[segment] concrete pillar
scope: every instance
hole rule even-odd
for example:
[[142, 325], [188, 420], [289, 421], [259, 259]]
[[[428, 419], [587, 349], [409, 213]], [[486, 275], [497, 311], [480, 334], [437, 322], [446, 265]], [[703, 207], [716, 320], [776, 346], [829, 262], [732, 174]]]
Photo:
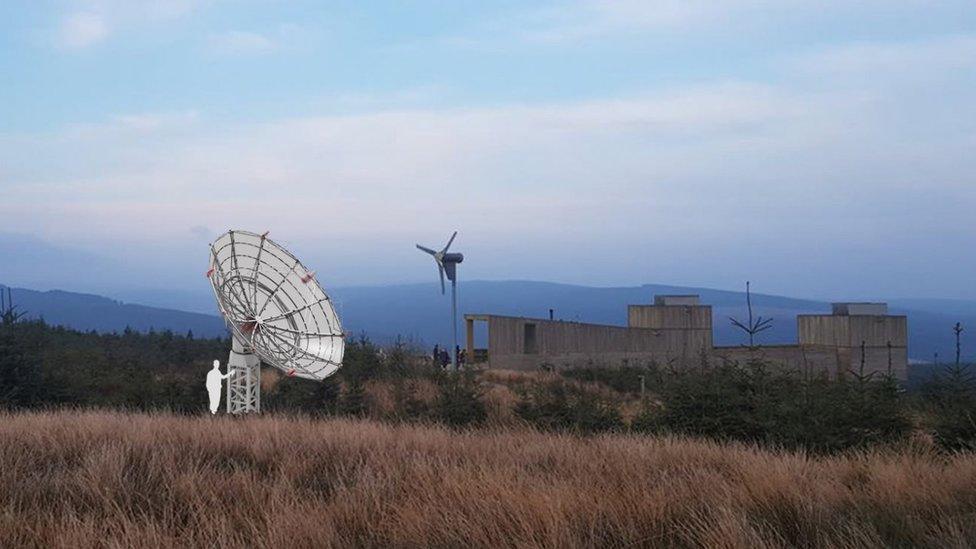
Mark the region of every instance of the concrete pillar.
[[469, 318], [465, 321], [466, 327], [466, 355], [469, 362], [473, 362], [474, 358], [474, 320]]

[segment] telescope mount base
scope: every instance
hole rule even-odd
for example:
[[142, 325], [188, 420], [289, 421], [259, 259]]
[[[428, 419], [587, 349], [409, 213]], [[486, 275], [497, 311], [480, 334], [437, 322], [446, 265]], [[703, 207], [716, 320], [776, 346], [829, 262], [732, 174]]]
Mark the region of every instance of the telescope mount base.
[[236, 415], [260, 412], [260, 360], [246, 344], [240, 342], [238, 338], [234, 336], [228, 363], [228, 370], [230, 374], [227, 384], [227, 413]]

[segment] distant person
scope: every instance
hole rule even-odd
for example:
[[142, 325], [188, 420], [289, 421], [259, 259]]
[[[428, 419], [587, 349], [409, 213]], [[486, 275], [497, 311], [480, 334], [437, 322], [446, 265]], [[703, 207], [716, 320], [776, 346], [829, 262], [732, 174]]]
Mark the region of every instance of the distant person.
[[460, 347], [456, 344], [454, 352], [454, 357], [456, 362], [456, 366], [460, 367], [461, 363], [461, 360], [460, 355], [461, 351]]
[[442, 349], [440, 352], [440, 363], [442, 368], [446, 369], [450, 362], [450, 357], [446, 349]]
[[460, 366], [464, 366], [466, 363], [466, 349], [461, 349], [458, 355], [458, 362]]
[[436, 366], [440, 361], [440, 350], [439, 345], [434, 345], [432, 356], [433, 362]]
[[211, 414], [216, 414], [220, 402], [222, 383], [222, 379], [227, 379], [230, 375], [229, 368], [227, 374], [221, 374], [219, 368], [220, 364], [219, 360], [214, 360], [212, 369], [208, 372], [206, 380], [206, 386], [209, 396], [210, 408]]

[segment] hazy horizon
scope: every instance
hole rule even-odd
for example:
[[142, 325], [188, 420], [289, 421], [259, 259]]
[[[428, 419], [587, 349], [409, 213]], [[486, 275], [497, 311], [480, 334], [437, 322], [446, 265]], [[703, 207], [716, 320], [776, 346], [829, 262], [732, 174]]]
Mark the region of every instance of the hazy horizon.
[[815, 299], [939, 298], [976, 300], [971, 274], [976, 268], [976, 154], [976, 12], [969, 2], [891, 2], [605, 1], [389, 4], [184, 0], [68, 0], [0, 7], [0, 66], [8, 80], [0, 89], [0, 284], [100, 293], [149, 289], [206, 292], [207, 243], [228, 228], [266, 231], [316, 269], [326, 286], [339, 287], [433, 281], [437, 273], [414, 243], [438, 247], [457, 229], [462, 280], [534, 280], [607, 287], [663, 284], [740, 291], [748, 279], [760, 293]]
[[[77, 276], [79, 271], [52, 271], [36, 276], [35, 271], [11, 276], [8, 269], [3, 270], [6, 279], [0, 279], [0, 285], [37, 291], [64, 291], [108, 297], [130, 303], [166, 307], [168, 299], [184, 297], [184, 303], [195, 302], [203, 296], [208, 304], [213, 292], [204, 276], [188, 285], [151, 285], [141, 276], [135, 276], [133, 266], [124, 267], [120, 264], [96, 263], [87, 276]], [[737, 287], [706, 286], [672, 281], [646, 280], [615, 284], [606, 284], [550, 279], [518, 277], [502, 278], [470, 278], [462, 274], [459, 279], [462, 286], [467, 283], [517, 283], [548, 284], [599, 289], [616, 289], [661, 286], [692, 290], [696, 289], [744, 294], [745, 280]], [[959, 304], [976, 303], [976, 299], [936, 296], [885, 294], [881, 293], [816, 295], [783, 293], [767, 290], [752, 280], [753, 294], [825, 303], [843, 301], [898, 301], [904, 304], [913, 300], [937, 302], [943, 300]], [[324, 280], [320, 282], [329, 289], [384, 288], [425, 285], [438, 289], [436, 268], [431, 263], [428, 277], [395, 281], [337, 284]], [[189, 307], [174, 303], [173, 308], [198, 312], [214, 312], [209, 308]], [[96, 258], [78, 250], [70, 251], [89, 261]], [[10, 235], [0, 234], [0, 252], [4, 252], [2, 245]], [[85, 265], [77, 264], [76, 269], [86, 270]], [[181, 275], [200, 274], [195, 271]], [[126, 272], [113, 272], [123, 268]]]

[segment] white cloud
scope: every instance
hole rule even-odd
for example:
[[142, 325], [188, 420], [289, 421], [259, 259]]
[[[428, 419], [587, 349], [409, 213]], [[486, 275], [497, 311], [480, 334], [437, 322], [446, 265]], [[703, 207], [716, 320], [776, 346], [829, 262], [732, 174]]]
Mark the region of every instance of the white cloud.
[[[797, 249], [815, 250], [820, 262], [809, 267], [818, 280], [835, 280], [854, 249], [865, 263], [875, 258], [878, 270], [894, 261], [903, 272], [946, 261], [946, 250], [933, 245], [951, 218], [954, 232], [973, 234], [976, 193], [971, 174], [976, 172], [976, 111], [971, 105], [971, 74], [976, 61], [920, 62], [938, 52], [951, 56], [971, 39], [958, 37], [910, 44], [863, 44], [802, 56], [774, 84], [732, 80], [600, 100], [458, 109], [412, 108], [342, 116], [311, 116], [226, 125], [185, 113], [126, 115], [102, 125], [42, 136], [0, 136], [0, 184], [5, 188], [0, 230], [39, 233], [56, 239], [127, 239], [150, 243], [170, 240], [174, 227], [258, 226], [308, 242], [325, 234], [348, 253], [383, 257], [402, 244], [456, 226], [486, 249], [545, 250], [554, 270], [579, 272], [580, 250], [600, 249], [602, 254], [630, 258], [632, 271], [651, 272], [661, 264], [684, 274], [704, 260], [719, 273], [727, 270], [721, 261], [764, 254], [795, 258]], [[864, 59], [864, 50], [883, 63], [867, 63], [859, 70], [816, 72], [817, 86], [809, 86], [811, 59]], [[516, 275], [539, 260], [526, 251], [518, 265], [501, 252], [480, 267], [486, 276]], [[913, 66], [911, 92], [899, 84]], [[955, 272], [976, 267], [972, 260], [960, 259]], [[603, 281], [618, 275], [615, 266], [606, 266]]]
[[642, 0], [582, 0], [565, 5], [524, 12], [515, 18], [522, 24], [521, 36], [527, 40], [546, 42], [563, 42], [591, 38], [615, 32], [679, 29], [710, 24], [756, 3], [747, 1], [724, 1], [668, 0], [653, 2]]
[[300, 25], [289, 23], [283, 23], [261, 32], [234, 30], [219, 32], [209, 35], [207, 42], [210, 52], [220, 55], [254, 55], [282, 51], [288, 51], [307, 50], [315, 41], [316, 33]]
[[91, 46], [101, 41], [107, 37], [109, 32], [108, 24], [103, 16], [92, 13], [76, 13], [64, 18], [59, 31], [59, 42], [62, 47], [69, 49], [79, 49]]
[[214, 52], [227, 55], [240, 54], [252, 54], [267, 53], [276, 50], [279, 46], [276, 41], [260, 33], [233, 30], [213, 35], [209, 38], [210, 47]]
[[181, 18], [206, 4], [210, 0], [81, 0], [73, 3], [73, 8], [61, 20], [56, 33], [56, 42], [59, 47], [74, 50], [87, 48], [107, 40], [113, 33], [142, 27], [149, 24], [169, 21]]
[[183, 112], [155, 113], [144, 113], [120, 115], [116, 116], [115, 120], [121, 128], [145, 132], [150, 132], [172, 127], [179, 127], [190, 124], [196, 121], [199, 114], [195, 111], [185, 111]]
[[397, 90], [377, 92], [369, 91], [343, 92], [323, 97], [318, 103], [327, 111], [357, 112], [370, 111], [374, 112], [383, 110], [400, 109], [429, 105], [434, 105], [445, 102], [456, 93], [455, 89], [445, 85], [431, 84], [427, 85], [402, 88]]
[[143, 18], [155, 20], [168, 20], [182, 17], [207, 4], [211, 3], [211, 0], [115, 0], [109, 3], [114, 4], [113, 9], [127, 11], [133, 18]]
[[889, 76], [897, 73], [913, 75], [923, 72], [942, 72], [976, 67], [976, 36], [958, 35], [937, 37], [925, 40], [892, 43], [878, 42], [865, 42], [832, 46], [790, 60], [799, 70], [820, 76], [827, 74], [843, 74], [848, 76], [862, 74], [868, 77], [876, 77], [880, 72]]
[[891, 2], [887, 0], [866, 0], [855, 2], [847, 0], [826, 0], [814, 2], [806, 0], [571, 0], [542, 7], [516, 9], [503, 17], [495, 18], [447, 39], [451, 44], [504, 49], [527, 43], [561, 45], [624, 37], [630, 35], [674, 37], [686, 33], [707, 30], [712, 37], [723, 34], [735, 37], [765, 29], [786, 27], [792, 25], [810, 26], [815, 21], [863, 21], [867, 27], [881, 15], [887, 18], [902, 18], [909, 22], [918, 17], [934, 17], [938, 14], [966, 14], [971, 10], [971, 2], [967, 0], [948, 0], [935, 4], [918, 0]]

